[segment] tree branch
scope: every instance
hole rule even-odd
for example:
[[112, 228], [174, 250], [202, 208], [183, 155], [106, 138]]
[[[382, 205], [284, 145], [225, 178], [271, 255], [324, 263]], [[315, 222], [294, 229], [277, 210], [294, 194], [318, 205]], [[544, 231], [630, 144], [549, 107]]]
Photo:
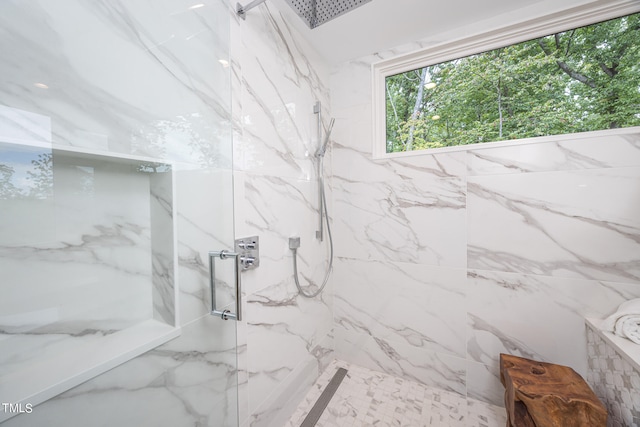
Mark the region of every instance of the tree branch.
[[[592, 88], [597, 87], [594, 81], [588, 77], [572, 69], [563, 61], [557, 59], [556, 62], [559, 68], [573, 79], [578, 81]], [[538, 44], [547, 56], [552, 56], [553, 52], [545, 46], [543, 39], [537, 39]], [[558, 35], [556, 33], [556, 41]]]
[[405, 150], [410, 152], [413, 148], [413, 144], [415, 128], [415, 123], [417, 119], [421, 109], [424, 90], [424, 86], [426, 78], [427, 72], [427, 67], [423, 67], [421, 71], [419, 85], [413, 112], [411, 116], [411, 124], [408, 139], [405, 145]]
[[598, 64], [603, 71], [611, 78], [616, 77], [614, 76], [618, 74], [617, 68], [617, 64], [613, 64], [613, 67], [611, 68], [605, 65], [605, 64], [601, 62]]
[[569, 54], [576, 30], [574, 29], [575, 30], [571, 30], [568, 42], [567, 43], [567, 47], [565, 50], [565, 56], [567, 56]]
[[552, 54], [551, 50], [550, 50], [545, 46], [543, 38], [541, 38], [536, 41], [546, 55], [549, 56]]
[[388, 81], [387, 83], [385, 80], [386, 91], [390, 102], [393, 109], [395, 121], [397, 127], [398, 135], [400, 132], [400, 128], [398, 115], [394, 100], [389, 89]]
[[582, 74], [571, 69], [566, 63], [562, 61], [556, 60], [556, 62], [560, 69], [563, 71], [573, 79], [585, 84], [592, 88], [596, 88], [596, 85], [594, 81], [588, 77]]

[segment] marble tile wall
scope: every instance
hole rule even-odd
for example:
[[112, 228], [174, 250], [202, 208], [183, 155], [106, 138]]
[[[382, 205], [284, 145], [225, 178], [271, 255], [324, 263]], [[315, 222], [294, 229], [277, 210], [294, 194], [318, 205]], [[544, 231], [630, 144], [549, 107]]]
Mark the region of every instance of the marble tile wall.
[[[15, 197], [0, 197], [0, 205], [4, 214], [0, 229], [0, 268], [3, 273], [2, 290], [4, 294], [0, 307], [0, 397], [4, 403], [25, 398], [41, 399], [32, 395], [55, 385], [64, 378], [65, 367], [59, 363], [70, 352], [79, 353], [99, 344], [103, 340], [112, 341], [153, 318], [161, 324], [175, 326], [174, 299], [172, 200], [172, 172], [145, 173], [138, 171], [139, 163], [110, 157], [84, 157], [57, 150], [50, 150], [50, 163], [42, 167], [41, 188], [23, 186]], [[45, 381], [32, 379], [29, 391], [22, 394], [15, 376], [32, 374], [35, 366], [40, 366], [50, 362], [62, 374], [55, 380]], [[25, 162], [10, 162], [33, 150], [19, 145], [1, 144], [6, 148], [0, 155], [0, 161], [12, 168], [25, 167]], [[66, 375], [71, 378], [82, 370], [72, 365]], [[37, 168], [26, 168], [31, 177]], [[128, 192], [118, 191], [125, 184]]]
[[[74, 418], [83, 425], [100, 425], [105, 418], [119, 425], [221, 425], [238, 417], [242, 426], [276, 426], [284, 423], [335, 353], [343, 360], [499, 405], [502, 393], [497, 380], [497, 355], [501, 351], [572, 365], [580, 372], [586, 369], [583, 328], [577, 328], [582, 316], [604, 316], [625, 299], [640, 296], [639, 214], [640, 134], [567, 139], [538, 144], [384, 160], [371, 160], [370, 62], [419, 47], [420, 43], [363, 58], [329, 69], [297, 35], [268, 1], [250, 12], [244, 22], [235, 17], [235, 1], [203, 2], [219, 12], [172, 13], [170, 2], [160, 2], [161, 25], [155, 26], [140, 1], [91, 12], [79, 3], [67, 0], [68, 6], [93, 25], [81, 31], [111, 31], [122, 44], [123, 58], [104, 57], [104, 61], [136, 63], [145, 73], [147, 87], [163, 86], [163, 95], [193, 103], [191, 109], [178, 102], [154, 118], [147, 115], [161, 104], [152, 95], [137, 104], [119, 101], [138, 92], [130, 87], [93, 89], [82, 73], [91, 63], [85, 54], [65, 60], [83, 39], [67, 35], [64, 20], [46, 29], [56, 48], [44, 49], [43, 62], [63, 61], [59, 74], [76, 83], [68, 98], [95, 91], [96, 101], [83, 110], [70, 108], [68, 117], [51, 114], [56, 142], [76, 146], [105, 146], [116, 152], [172, 159], [180, 164], [176, 182], [181, 337], [39, 406], [32, 416], [51, 425], [71, 425], [67, 415], [81, 407], [86, 415]], [[245, 320], [228, 324], [217, 337], [210, 332], [220, 322], [208, 316], [207, 251], [232, 244], [234, 238], [258, 234], [261, 240], [261, 268], [243, 274]], [[298, 296], [293, 279], [288, 237], [301, 236], [299, 267], [302, 281], [320, 282], [326, 264], [327, 246], [315, 241], [318, 195], [312, 154], [318, 143], [313, 105], [321, 100], [325, 124], [330, 116], [338, 118], [325, 167], [331, 177], [329, 196], [337, 257], [332, 281], [323, 295], [311, 301]], [[21, 82], [27, 96], [11, 98], [17, 108], [24, 108], [40, 94]], [[42, 0], [35, 16], [37, 22], [46, 22], [52, 6]], [[240, 384], [238, 394], [224, 392], [235, 380], [236, 342]], [[9, 427], [34, 424], [23, 414], [5, 423]], [[208, 57], [212, 45], [220, 56], [201, 63], [190, 59]], [[212, 82], [229, 83], [232, 93], [221, 92]], [[90, 117], [104, 117], [96, 128], [76, 124], [91, 123]], [[136, 59], [134, 51], [141, 46], [148, 56]], [[226, 143], [233, 129], [233, 153]], [[121, 124], [112, 131], [104, 131], [113, 122]], [[13, 3], [2, 16], [12, 16]], [[232, 220], [234, 227], [216, 228]], [[233, 184], [233, 195], [222, 190]], [[174, 33], [166, 33], [167, 19]], [[234, 212], [219, 208], [234, 205]]]
[[[177, 259], [178, 306], [148, 305], [144, 314], [166, 320], [176, 313], [182, 330], [181, 336], [34, 407], [32, 413], [18, 415], [2, 423], [3, 427], [46, 425], [54, 426], [145, 425], [170, 426], [216, 426], [237, 424], [236, 324], [209, 316], [209, 292], [208, 251], [233, 247], [231, 74], [223, 61], [229, 62], [229, 23], [232, 13], [227, 2], [203, 0], [203, 7], [191, 8], [190, 2], [158, 1], [151, 6], [145, 1], [87, 3], [74, 0], [65, 0], [56, 4], [36, 0], [25, 3], [6, 2], [0, 5], [0, 23], [6, 35], [0, 43], [5, 60], [0, 63], [2, 111], [28, 111], [16, 115], [9, 134], [0, 132], [0, 137], [16, 144], [20, 138], [47, 148], [51, 143], [74, 150], [100, 151], [127, 158], [139, 156], [173, 164], [173, 183], [161, 180], [153, 183], [109, 178], [110, 186], [103, 187], [113, 213], [125, 226], [121, 234], [104, 232], [109, 241], [124, 239], [131, 247], [128, 254], [96, 249], [96, 253], [126, 266], [132, 264], [163, 283], [153, 291], [173, 299], [175, 281], [159, 266]], [[146, 212], [148, 222], [160, 221], [163, 235], [141, 228], [149, 263], [135, 263], [137, 222], [131, 220]], [[158, 239], [173, 246], [175, 237], [176, 253], [152, 250]], [[69, 274], [68, 282], [81, 281], [83, 276]], [[117, 307], [125, 313], [130, 307], [123, 303]], [[130, 194], [129, 198], [115, 197], [118, 193]], [[127, 208], [137, 214], [121, 215]], [[34, 124], [34, 117], [47, 118]], [[72, 360], [75, 353], [71, 350], [66, 353]], [[136, 196], [141, 187], [147, 192]], [[34, 86], [37, 81], [49, 87]], [[146, 202], [146, 209], [135, 209]]]
[[[299, 296], [293, 277], [293, 259], [288, 243], [289, 237], [300, 236], [301, 242], [298, 257], [299, 278], [303, 286], [309, 283], [320, 284], [324, 276], [329, 253], [327, 236], [323, 244], [315, 239], [318, 221], [318, 192], [316, 167], [312, 157], [318, 145], [317, 115], [313, 113], [315, 102], [321, 102], [324, 127], [329, 123], [329, 69], [325, 64], [283, 18], [274, 3], [267, 2], [248, 12], [245, 21], [234, 18], [231, 29], [233, 90], [235, 230], [237, 237], [260, 235], [260, 267], [243, 274], [245, 320], [239, 324], [240, 354], [240, 418], [242, 426], [282, 426], [332, 358], [333, 341], [332, 292], [330, 284], [319, 297], [309, 299]], [[326, 175], [331, 176], [330, 151], [325, 161]]]
[[[121, 425], [235, 425], [238, 417], [242, 425], [262, 426], [283, 424], [299, 403], [293, 396], [303, 397], [333, 356], [332, 292], [330, 284], [320, 298], [306, 299], [298, 296], [292, 276], [292, 258], [287, 238], [300, 235], [299, 266], [301, 283], [320, 283], [326, 266], [329, 247], [316, 241], [318, 191], [315, 166], [310, 156], [317, 146], [315, 103], [321, 101], [325, 127], [329, 118], [328, 69], [288, 26], [276, 9], [267, 3], [256, 8], [241, 22], [235, 15], [235, 2], [204, 2], [205, 7], [183, 11], [162, 1], [148, 17], [141, 1], [125, 5], [107, 2], [103, 10], [94, 10], [68, 0], [68, 16], [76, 17], [82, 28], [65, 27], [61, 16], [45, 2], [39, 2], [28, 19], [52, 22], [44, 28], [52, 39], [59, 39], [63, 48], [47, 50], [43, 58], [65, 62], [59, 75], [76, 76], [77, 89], [92, 95], [84, 112], [68, 108], [68, 116], [49, 108], [54, 136], [43, 135], [51, 142], [171, 160], [176, 166], [175, 182], [179, 300], [177, 309], [183, 328], [182, 336], [36, 407], [35, 413], [17, 416], [4, 423], [9, 427], [33, 424], [34, 420], [47, 420], [48, 425], [100, 425], [106, 422]], [[232, 247], [234, 237], [260, 235], [262, 259], [260, 269], [243, 274], [245, 320], [220, 327], [220, 320], [209, 317], [207, 251]], [[144, 88], [163, 87], [162, 97], [136, 97], [135, 81], [94, 91], [83, 72], [94, 64], [97, 56], [83, 50], [73, 31], [119, 36], [121, 61], [133, 62], [147, 77]], [[40, 93], [21, 82], [28, 96], [11, 98], [16, 107], [25, 108]], [[153, 193], [154, 201], [162, 205], [164, 189], [160, 185]], [[25, 36], [25, 43], [42, 50], [39, 40]], [[230, 129], [234, 131], [233, 174], [231, 168]], [[5, 17], [19, 12], [14, 5], [5, 5]], [[91, 114], [105, 119], [92, 128]], [[240, 388], [233, 388], [238, 363]], [[161, 103], [165, 96], [177, 101], [171, 106]], [[98, 105], [113, 105], [100, 116]], [[116, 61], [112, 54], [104, 56], [103, 62]], [[111, 117], [119, 126], [107, 126]], [[330, 154], [325, 164], [330, 175]], [[138, 55], [139, 44], [147, 55]], [[70, 412], [83, 415], [69, 419]], [[233, 185], [235, 196], [226, 190]], [[162, 317], [162, 306], [155, 310]], [[232, 95], [223, 88], [231, 86]]]
[[[80, 159], [58, 151], [8, 144], [0, 144], [1, 165], [32, 179], [10, 179], [11, 185], [16, 182], [14, 195], [5, 194], [0, 200], [3, 216], [0, 226], [0, 268], [3, 273], [5, 295], [0, 306], [0, 330], [6, 339], [21, 333], [33, 340], [52, 334], [70, 332], [77, 337], [84, 328], [90, 336], [90, 328], [103, 333], [114, 332], [152, 317], [152, 253], [151, 186], [157, 175], [138, 173], [133, 165], [110, 160]], [[132, 192], [121, 194], [116, 190], [126, 181]], [[160, 259], [157, 271], [165, 271], [170, 262]], [[38, 168], [33, 165], [42, 159], [48, 159]], [[156, 219], [167, 217], [159, 213]], [[173, 324], [173, 317], [166, 323]]]
[[208, 315], [184, 326], [180, 337], [127, 362], [34, 408], [32, 412], [16, 416], [2, 423], [3, 427], [53, 426], [139, 426], [143, 425], [188, 427], [196, 425], [211, 426], [236, 425], [237, 419], [236, 407], [237, 396], [235, 387], [229, 387], [235, 380], [235, 328], [220, 329], [217, 324], [221, 321]]
[[640, 131], [635, 128], [614, 136], [603, 133], [557, 138], [529, 145], [489, 148], [377, 160], [372, 159], [371, 64], [431, 43], [425, 40], [338, 65], [331, 76], [332, 112], [338, 119], [334, 133], [334, 218], [339, 256], [334, 275], [335, 349], [337, 358], [502, 406], [503, 389], [499, 382], [498, 359], [500, 351], [567, 365], [586, 375], [587, 363], [584, 316], [605, 317], [624, 300], [640, 296]]

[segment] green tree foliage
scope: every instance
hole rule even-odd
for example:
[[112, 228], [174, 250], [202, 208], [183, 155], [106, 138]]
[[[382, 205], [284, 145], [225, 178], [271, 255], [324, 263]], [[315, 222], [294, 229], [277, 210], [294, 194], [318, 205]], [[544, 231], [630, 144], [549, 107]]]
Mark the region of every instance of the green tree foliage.
[[32, 186], [29, 193], [29, 197], [40, 199], [44, 199], [52, 197], [54, 184], [53, 179], [53, 153], [40, 153], [36, 159], [31, 161], [33, 168], [27, 172], [27, 179], [31, 181]]
[[0, 200], [5, 199], [12, 199], [17, 198], [21, 196], [21, 191], [13, 184], [12, 179], [15, 172], [14, 168], [10, 166], [4, 164], [0, 164]]
[[465, 57], [388, 77], [386, 81], [387, 152], [395, 152], [606, 129], [640, 125], [640, 13]]

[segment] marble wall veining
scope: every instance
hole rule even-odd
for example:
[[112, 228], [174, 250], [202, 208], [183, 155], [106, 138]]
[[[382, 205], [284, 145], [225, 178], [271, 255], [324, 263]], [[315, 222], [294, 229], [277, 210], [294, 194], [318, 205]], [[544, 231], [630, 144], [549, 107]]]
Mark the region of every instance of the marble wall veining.
[[[316, 101], [321, 103], [324, 128], [329, 122], [329, 69], [282, 16], [274, 4], [267, 2], [247, 13], [245, 21], [235, 18], [231, 27], [233, 91], [235, 230], [237, 237], [260, 235], [260, 267], [243, 274], [245, 320], [239, 324], [240, 364], [240, 418], [242, 426], [282, 426], [331, 359], [333, 346], [332, 288], [330, 284], [320, 296], [309, 300], [299, 295], [293, 277], [293, 257], [288, 245], [289, 237], [300, 236], [301, 242], [298, 257], [299, 278], [303, 286], [308, 283], [321, 284], [328, 261], [328, 242], [320, 243], [315, 238], [318, 221], [318, 192], [316, 170], [312, 155], [318, 147], [317, 116], [313, 111]], [[325, 162], [326, 175], [331, 175], [330, 151]]]
[[[183, 330], [179, 337], [111, 369], [33, 408], [2, 423], [3, 427], [44, 425], [51, 426], [194, 426], [237, 425], [236, 324], [209, 316], [209, 292], [208, 251], [233, 246], [231, 74], [221, 61], [229, 60], [229, 24], [231, 12], [226, 2], [204, 0], [198, 9], [185, 1], [108, 1], [88, 3], [74, 0], [32, 2], [5, 2], [0, 5], [0, 47], [4, 59], [0, 65], [2, 114], [1, 141], [50, 148], [53, 143], [54, 162], [55, 200], [68, 208], [57, 213], [69, 220], [48, 228], [63, 236], [56, 249], [67, 264], [66, 285], [83, 284], [115, 264], [121, 274], [108, 276], [99, 292], [85, 292], [89, 298], [99, 299], [111, 283], [135, 292], [122, 278], [153, 276], [154, 288], [147, 286], [144, 311], [134, 306], [130, 297], [115, 305], [116, 311], [135, 321], [139, 316], [177, 324]], [[65, 363], [83, 362], [92, 355], [72, 347], [61, 354]], [[140, 170], [170, 163], [169, 173], [156, 179], [148, 178]], [[91, 177], [96, 201], [62, 181], [86, 183]], [[77, 245], [90, 249], [85, 256], [96, 268], [78, 271], [78, 252]], [[46, 235], [38, 225], [28, 233], [21, 233], [39, 246]], [[83, 307], [112, 328], [113, 314], [95, 313], [90, 305]], [[91, 174], [87, 158], [95, 162], [94, 175], [73, 180], [72, 174]], [[23, 209], [23, 218], [36, 212], [46, 218], [48, 210]], [[64, 163], [71, 156], [83, 158], [78, 168]], [[176, 277], [165, 267], [177, 261]], [[91, 328], [76, 334], [90, 340]], [[78, 322], [78, 327], [87, 329], [86, 322]], [[177, 284], [178, 304], [173, 304]], [[1, 393], [0, 402], [10, 398]]]
[[[465, 151], [427, 153], [408, 157], [372, 159], [371, 64], [416, 49], [416, 43], [337, 65], [331, 75], [332, 112], [338, 119], [334, 133], [334, 214], [338, 260], [334, 275], [335, 349], [337, 358], [502, 406], [503, 389], [499, 381], [498, 360], [500, 351], [571, 366], [584, 376], [587, 369], [586, 340], [583, 323], [584, 316], [605, 317], [624, 300], [640, 296], [640, 129], [633, 128], [613, 133], [602, 132], [538, 140], [530, 144], [501, 147], [470, 147]], [[417, 44], [432, 45], [428, 40]]]
[[[269, 1], [251, 10], [244, 22], [235, 15], [235, 0], [205, 1], [200, 9], [165, 1], [154, 3], [155, 14], [147, 14], [148, 3], [109, 1], [94, 9], [76, 0], [65, 0], [64, 14], [41, 0], [26, 28], [41, 27], [40, 39], [20, 28], [20, 22], [3, 21], [31, 51], [41, 52], [42, 62], [60, 64], [49, 81], [64, 81], [68, 87], [60, 99], [66, 110], [32, 86], [34, 68], [24, 69], [29, 82], [11, 81], [7, 100], [17, 109], [47, 111], [53, 125], [49, 136], [37, 129], [31, 137], [51, 143], [171, 160], [176, 166], [174, 186], [179, 295], [177, 308], [183, 335], [38, 406], [33, 413], [12, 418], [2, 426], [50, 425], [269, 426], [282, 426], [333, 357], [490, 403], [503, 404], [498, 375], [498, 353], [505, 352], [572, 366], [583, 375], [587, 370], [583, 316], [604, 317], [626, 299], [640, 296], [640, 129], [613, 135], [602, 133], [524, 145], [372, 160], [371, 63], [433, 43], [425, 40], [329, 68]], [[244, 320], [224, 324], [209, 315], [207, 251], [231, 247], [234, 237], [260, 235], [261, 266], [242, 275]], [[312, 154], [318, 143], [313, 105], [321, 101], [325, 127], [331, 115], [337, 118], [325, 164], [336, 257], [332, 278], [323, 294], [311, 300], [299, 296], [294, 282], [289, 237], [300, 236], [299, 265], [301, 283], [321, 283], [327, 263], [328, 246], [317, 241], [318, 191]], [[99, 64], [126, 63], [141, 73], [121, 88], [108, 80]], [[81, 34], [97, 34], [114, 42], [113, 52], [93, 51]], [[159, 182], [150, 196], [160, 207], [168, 189]], [[2, 16], [15, 16], [18, 2], [1, 5]], [[161, 305], [149, 308], [161, 319], [172, 315]], [[87, 93], [94, 95], [81, 109], [76, 101]], [[3, 73], [21, 61], [0, 64]], [[162, 107], [161, 95], [176, 102]], [[66, 18], [81, 17], [74, 25]]]
[[[2, 424], [8, 427], [39, 424], [56, 425], [209, 425], [277, 426], [284, 424], [333, 355], [332, 284], [317, 299], [300, 298], [293, 280], [292, 254], [288, 247], [288, 237], [301, 237], [298, 263], [302, 285], [321, 283], [327, 263], [328, 245], [315, 240], [318, 217], [317, 172], [311, 155], [319, 144], [314, 103], [321, 102], [325, 128], [329, 118], [329, 70], [287, 23], [276, 8], [266, 3], [252, 10], [242, 22], [235, 14], [236, 1], [205, 1], [202, 7], [166, 2], [155, 4], [151, 15], [142, 0], [126, 4], [111, 0], [94, 8], [69, 0], [62, 9], [40, 1], [27, 16], [14, 3], [3, 5], [3, 16], [15, 19], [3, 27], [17, 35], [48, 64], [52, 79], [76, 83], [55, 103], [25, 81], [8, 82], [24, 91], [5, 99], [14, 107], [46, 113], [50, 120], [28, 136], [41, 142], [171, 160], [175, 170], [173, 186], [176, 224], [179, 295], [177, 310], [183, 335], [35, 407], [32, 414], [19, 415]], [[261, 264], [258, 270], [243, 273], [243, 322], [223, 322], [210, 316], [207, 251], [232, 247], [234, 236], [260, 235]], [[156, 182], [147, 198], [160, 207], [166, 200], [167, 186]], [[42, 23], [43, 38], [17, 28], [19, 15], [28, 17], [23, 29], [34, 28], [36, 20]], [[114, 46], [112, 53], [92, 50], [82, 42], [97, 39]], [[133, 78], [122, 68], [102, 66], [124, 62], [135, 65]], [[164, 306], [149, 307], [160, 318], [167, 316]], [[229, 289], [223, 288], [221, 298], [231, 302]], [[85, 110], [76, 108], [75, 99], [84, 99]], [[330, 150], [324, 165], [330, 175]], [[29, 122], [27, 115], [18, 122]], [[166, 293], [161, 287], [153, 292]]]

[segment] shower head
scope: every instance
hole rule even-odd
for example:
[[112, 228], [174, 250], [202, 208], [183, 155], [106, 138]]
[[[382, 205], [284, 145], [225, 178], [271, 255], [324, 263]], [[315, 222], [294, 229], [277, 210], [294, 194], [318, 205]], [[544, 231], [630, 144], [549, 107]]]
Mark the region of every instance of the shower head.
[[316, 157], [324, 157], [329, 141], [332, 130], [335, 122], [335, 118], [332, 118], [329, 124], [329, 125], [324, 141], [322, 145], [315, 153]]
[[309, 28], [313, 29], [320, 25], [352, 10], [371, 1], [372, 0], [285, 0], [294, 10], [307, 24]]

